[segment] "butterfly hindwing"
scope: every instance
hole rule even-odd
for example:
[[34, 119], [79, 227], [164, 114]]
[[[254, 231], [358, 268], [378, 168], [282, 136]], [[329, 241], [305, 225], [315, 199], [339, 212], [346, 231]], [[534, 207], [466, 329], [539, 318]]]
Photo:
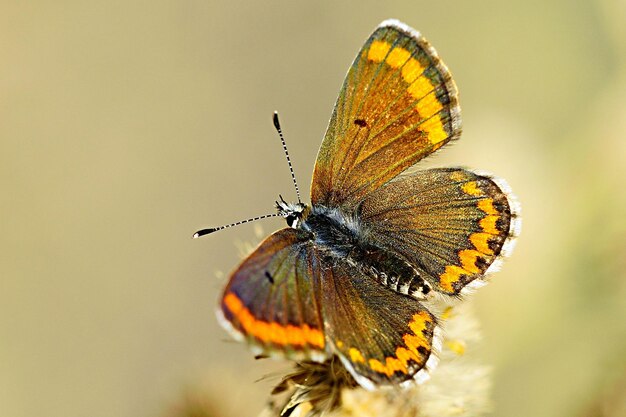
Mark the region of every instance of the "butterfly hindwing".
[[333, 207], [352, 207], [365, 196], [446, 143], [458, 137], [461, 130], [460, 112], [456, 87], [447, 69], [428, 42], [416, 31], [397, 21], [386, 21], [379, 26], [365, 43], [349, 70], [341, 90], [317, 158], [312, 181], [312, 203]]
[[226, 326], [234, 330], [235, 335], [243, 336], [262, 353], [269, 354], [279, 351], [289, 357], [322, 360], [325, 356], [325, 342], [319, 300], [318, 276], [319, 266], [312, 250], [308, 233], [290, 228], [285, 228], [269, 236], [237, 269], [232, 275], [222, 297], [221, 310]]
[[508, 250], [509, 243], [517, 232], [519, 222], [516, 204], [507, 193], [507, 186], [501, 181], [460, 168], [422, 170], [399, 177], [367, 196], [360, 207], [360, 215], [364, 226], [368, 229], [370, 238], [382, 247], [399, 253], [420, 271], [436, 290], [448, 294], [457, 294], [467, 285], [482, 277], [495, 262], [500, 254]]
[[323, 259], [324, 265], [322, 279], [322, 305], [328, 342], [347, 368], [361, 385], [367, 388], [383, 385], [398, 384], [427, 377], [427, 370], [437, 364], [433, 346], [439, 344], [436, 335], [436, 319], [426, 308], [415, 299], [395, 293], [377, 283], [359, 269], [345, 261], [334, 259]]

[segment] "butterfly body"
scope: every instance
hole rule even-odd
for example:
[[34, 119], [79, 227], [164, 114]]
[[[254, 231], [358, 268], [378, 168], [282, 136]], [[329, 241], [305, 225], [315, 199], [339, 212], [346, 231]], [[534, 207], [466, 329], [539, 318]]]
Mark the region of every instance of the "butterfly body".
[[433, 48], [419, 33], [396, 20], [384, 21], [365, 42], [350, 68], [338, 98], [315, 164], [311, 189], [311, 205], [276, 201], [277, 210], [289, 226], [270, 235], [234, 270], [223, 293], [219, 311], [223, 324], [236, 337], [246, 341], [259, 353], [320, 362], [336, 355], [360, 385], [366, 388], [402, 385], [425, 380], [437, 361], [439, 321], [426, 306], [433, 294], [456, 297], [485, 283], [485, 276], [496, 269], [502, 255], [509, 254], [520, 226], [519, 208], [504, 181], [462, 168], [443, 168], [408, 172], [409, 167], [461, 135], [461, 123], [456, 84]]
[[404, 259], [393, 252], [377, 246], [368, 240], [368, 228], [359, 221], [359, 215], [355, 213], [348, 215], [337, 209], [331, 209], [321, 206], [314, 206], [307, 217], [303, 220], [299, 227], [311, 233], [311, 242], [325, 255], [329, 262], [346, 262], [358, 270], [366, 277], [395, 291], [412, 296], [419, 299], [430, 292], [430, 287], [421, 277], [418, 271]]

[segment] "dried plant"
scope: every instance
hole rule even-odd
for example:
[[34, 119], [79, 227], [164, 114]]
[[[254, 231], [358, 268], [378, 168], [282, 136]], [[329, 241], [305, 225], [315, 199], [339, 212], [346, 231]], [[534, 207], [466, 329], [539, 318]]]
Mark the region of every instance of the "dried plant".
[[490, 391], [490, 370], [475, 359], [472, 354], [478, 347], [481, 338], [479, 324], [474, 315], [470, 303], [460, 303], [454, 306], [439, 303], [444, 331], [444, 337], [439, 366], [433, 372], [429, 381], [406, 388], [387, 388], [371, 391], [360, 388], [349, 373], [336, 358], [320, 363], [297, 363], [294, 371], [285, 376], [274, 389], [269, 405], [262, 413], [261, 417], [312, 417], [317, 416], [342, 417], [347, 416], [374, 417], [471, 417], [484, 415], [491, 410]]

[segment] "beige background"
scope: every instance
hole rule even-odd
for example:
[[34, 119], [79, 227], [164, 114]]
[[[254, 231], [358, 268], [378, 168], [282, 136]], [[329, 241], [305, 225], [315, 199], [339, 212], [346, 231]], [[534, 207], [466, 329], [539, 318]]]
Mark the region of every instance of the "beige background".
[[[253, 360], [244, 346], [230, 342], [213, 315], [220, 289], [240, 256], [240, 242], [257, 243], [254, 225], [243, 226], [196, 241], [189, 238], [196, 229], [270, 212], [278, 193], [295, 198], [281, 148], [271, 123], [271, 112], [279, 109], [298, 178], [306, 196], [315, 156], [343, 76], [362, 42], [380, 21], [393, 16], [420, 30], [433, 43], [453, 73], [461, 92], [465, 132], [460, 142], [428, 161], [427, 165], [463, 165], [493, 172], [507, 179], [523, 204], [524, 228], [515, 253], [490, 285], [473, 297], [485, 332], [479, 358], [493, 365], [495, 416], [588, 416], [624, 382], [626, 339], [626, 198], [624, 194], [626, 145], [626, 4], [622, 1], [406, 1], [345, 3], [332, 1], [117, 1], [1, 2], [0, 13], [0, 416], [146, 416], [185, 415], [189, 403], [217, 410], [207, 415], [246, 416], [258, 413], [275, 378], [255, 381], [288, 368], [285, 364]], [[272, 220], [260, 224], [266, 233], [283, 224]]]

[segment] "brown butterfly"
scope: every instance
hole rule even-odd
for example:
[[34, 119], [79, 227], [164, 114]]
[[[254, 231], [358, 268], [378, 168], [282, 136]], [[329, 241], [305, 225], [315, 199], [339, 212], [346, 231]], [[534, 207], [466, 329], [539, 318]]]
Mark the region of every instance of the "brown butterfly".
[[[278, 354], [292, 358], [322, 361], [336, 354], [361, 386], [370, 389], [383, 385], [397, 385], [426, 379], [436, 360], [438, 321], [422, 303], [437, 293], [453, 296], [484, 283], [483, 277], [497, 267], [499, 256], [511, 251], [513, 239], [519, 229], [518, 209], [503, 181], [458, 167], [407, 172], [408, 168], [447, 143], [460, 137], [461, 121], [456, 84], [432, 46], [418, 32], [397, 20], [388, 20], [379, 25], [360, 50], [344, 81], [316, 161], [311, 188], [311, 205], [277, 201], [277, 215], [284, 217], [289, 225], [269, 236], [232, 274], [221, 301], [222, 322], [237, 338], [246, 340], [261, 354]], [[197, 237], [232, 225], [199, 231]], [[274, 123], [280, 132], [277, 116]]]

